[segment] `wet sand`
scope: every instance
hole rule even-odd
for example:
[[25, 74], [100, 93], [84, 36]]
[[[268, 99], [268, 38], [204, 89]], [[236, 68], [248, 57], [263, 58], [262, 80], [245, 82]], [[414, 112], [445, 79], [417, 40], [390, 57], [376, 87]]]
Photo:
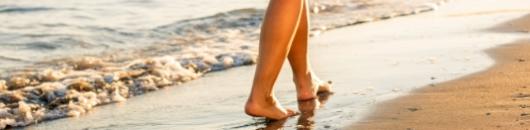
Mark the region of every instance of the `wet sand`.
[[[492, 31], [507, 32], [509, 32], [530, 33], [530, 14], [529, 14], [525, 16], [517, 19], [506, 22], [501, 24], [497, 27], [493, 28]], [[530, 11], [530, 10], [526, 10], [529, 11]]]
[[[433, 130], [437, 129], [448, 130], [476, 129], [485, 130], [487, 129], [528, 130], [530, 126], [530, 39], [523, 39], [498, 47], [488, 50], [487, 53], [496, 61], [495, 65], [487, 70], [464, 77], [459, 79], [437, 84], [434, 84], [413, 92], [407, 96], [382, 103], [374, 113], [362, 121], [355, 124], [349, 129], [362, 130], [387, 130], [391, 129], [402, 130]], [[530, 14], [526, 16], [513, 20], [504, 23], [494, 29], [496, 31], [516, 33], [526, 33], [530, 28]]]
[[386, 102], [379, 106], [375, 113], [365, 120], [354, 125], [351, 129], [367, 130], [408, 129], [428, 130], [441, 129], [516, 129], [524, 130], [530, 128], [530, 62], [528, 61], [530, 58], [530, 40], [521, 40], [509, 45], [502, 46], [489, 51], [489, 53], [498, 63], [493, 67], [483, 72], [478, 73], [456, 80], [440, 84], [436, 84], [414, 92], [411, 95]]

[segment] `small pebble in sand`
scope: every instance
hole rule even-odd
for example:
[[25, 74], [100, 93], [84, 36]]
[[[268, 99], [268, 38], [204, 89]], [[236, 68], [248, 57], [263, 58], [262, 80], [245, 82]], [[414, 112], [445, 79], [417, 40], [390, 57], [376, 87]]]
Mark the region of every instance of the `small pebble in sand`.
[[489, 113], [484, 114], [487, 116], [491, 115], [491, 113], [487, 112]]
[[517, 60], [519, 61], [517, 62], [525, 62], [526, 60], [521, 58]]
[[519, 115], [521, 116], [530, 116], [530, 113], [523, 113], [521, 114]]
[[411, 112], [415, 112], [421, 109], [419, 108], [407, 108], [407, 110], [409, 110]]

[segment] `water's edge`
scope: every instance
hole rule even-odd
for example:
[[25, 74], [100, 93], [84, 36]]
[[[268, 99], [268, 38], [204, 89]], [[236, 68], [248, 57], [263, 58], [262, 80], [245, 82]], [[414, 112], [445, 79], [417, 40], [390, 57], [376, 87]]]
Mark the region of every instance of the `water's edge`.
[[[0, 128], [26, 126], [38, 122], [67, 117], [78, 116], [85, 113], [96, 106], [124, 101], [128, 98], [165, 87], [174, 86], [198, 78], [207, 73], [255, 63], [257, 55], [257, 47], [255, 43], [258, 39], [259, 28], [264, 11], [259, 9], [241, 9], [208, 17], [182, 21], [156, 28], [152, 30], [163, 37], [168, 37], [168, 41], [138, 50], [128, 50], [110, 51], [103, 54], [89, 57], [60, 59], [41, 63], [23, 70], [10, 70], [3, 73], [0, 83], [0, 112], [4, 118], [0, 119]], [[318, 14], [314, 14], [314, 20], [311, 35], [316, 36], [325, 31], [358, 24], [432, 11], [445, 2], [445, 0], [429, 3], [400, 10], [385, 10], [378, 13], [366, 13], [365, 16], [357, 15], [343, 21], [321, 19], [343, 16], [344, 12], [334, 12], [333, 6], [320, 6], [321, 10]], [[332, 8], [328, 13], [325, 8]]]

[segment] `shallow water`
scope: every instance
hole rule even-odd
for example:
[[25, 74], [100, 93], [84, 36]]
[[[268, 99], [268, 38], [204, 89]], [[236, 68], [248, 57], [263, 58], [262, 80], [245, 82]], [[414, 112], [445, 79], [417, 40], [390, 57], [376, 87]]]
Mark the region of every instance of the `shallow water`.
[[[64, 1], [56, 0], [26, 1], [5, 0], [0, 2], [0, 62], [0, 72], [23, 68], [39, 63], [48, 63], [52, 60], [65, 59], [71, 58], [75, 59], [81, 56], [106, 56], [113, 55], [124, 61], [123, 57], [129, 60], [162, 55], [183, 55], [182, 51], [193, 51], [198, 48], [204, 52], [215, 52], [210, 50], [206, 51], [203, 47], [210, 45], [224, 52], [231, 49], [240, 47], [241, 43], [247, 48], [255, 45], [265, 6], [267, 5], [267, 0], [204, 0], [182, 1], [160, 0], [98, 0], [84, 1], [68, 0]], [[311, 2], [310, 9], [314, 14], [312, 18], [312, 34], [319, 34], [324, 31], [349, 25], [383, 19], [429, 11], [436, 7], [438, 3], [445, 0], [417, 0], [413, 3], [404, 3], [398, 0], [376, 1], [368, 2], [356, 0], [316, 0]]]
[[41, 61], [79, 55], [98, 54], [109, 50], [122, 49], [129, 50], [152, 45], [159, 41], [168, 39], [168, 35], [153, 30], [156, 28], [183, 20], [208, 16], [222, 12], [244, 8], [265, 8], [267, 0], [195, 0], [191, 1], [157, 0], [92, 0], [88, 1], [70, 0], [43, 0], [35, 1], [1, 0], [0, 5], [0, 38], [0, 70], [12, 67], [19, 67]]

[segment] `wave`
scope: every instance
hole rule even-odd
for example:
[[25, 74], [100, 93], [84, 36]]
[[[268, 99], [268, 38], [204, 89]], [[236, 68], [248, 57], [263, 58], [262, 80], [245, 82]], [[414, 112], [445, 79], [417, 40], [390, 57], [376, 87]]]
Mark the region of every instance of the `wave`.
[[58, 10], [60, 9], [48, 7], [28, 7], [16, 6], [2, 5], [4, 6], [0, 6], [0, 13], [27, 13], [40, 12], [51, 11]]

